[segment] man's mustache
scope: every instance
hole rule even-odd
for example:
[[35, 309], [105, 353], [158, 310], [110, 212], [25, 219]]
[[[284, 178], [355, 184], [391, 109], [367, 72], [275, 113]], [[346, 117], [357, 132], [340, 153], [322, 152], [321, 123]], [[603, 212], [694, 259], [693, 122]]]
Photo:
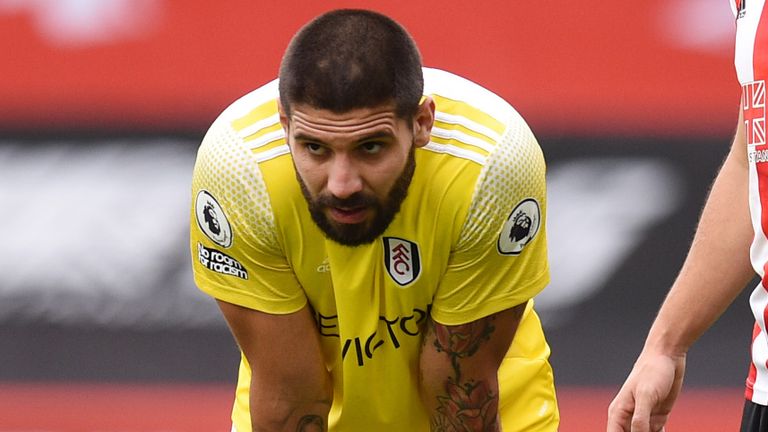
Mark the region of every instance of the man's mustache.
[[323, 194], [318, 196], [315, 201], [318, 205], [327, 207], [346, 208], [369, 207], [374, 206], [378, 204], [376, 198], [366, 194], [358, 192], [343, 199], [337, 197], [330, 194]]

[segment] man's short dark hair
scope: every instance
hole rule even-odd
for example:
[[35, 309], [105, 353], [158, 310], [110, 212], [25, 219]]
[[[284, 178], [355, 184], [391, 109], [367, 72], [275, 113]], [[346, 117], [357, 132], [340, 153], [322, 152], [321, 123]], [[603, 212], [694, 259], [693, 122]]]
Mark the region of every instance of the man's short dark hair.
[[296, 104], [306, 104], [314, 108], [324, 109], [339, 113], [358, 108], [372, 107], [394, 102], [396, 116], [409, 119], [416, 113], [423, 90], [423, 77], [420, 53], [413, 40], [404, 28], [393, 20], [376, 12], [361, 10], [342, 9], [323, 14], [304, 26], [292, 39], [282, 60], [279, 76], [280, 101], [287, 115], [291, 115], [291, 105]]

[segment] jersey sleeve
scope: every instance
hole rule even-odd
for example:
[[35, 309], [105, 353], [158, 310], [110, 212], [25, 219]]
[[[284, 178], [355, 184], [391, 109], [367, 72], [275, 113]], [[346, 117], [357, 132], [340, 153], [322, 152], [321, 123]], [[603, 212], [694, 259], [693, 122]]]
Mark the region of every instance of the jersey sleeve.
[[545, 164], [542, 152], [533, 134], [520, 116], [515, 112], [495, 149], [488, 157], [479, 175], [468, 212], [455, 247], [450, 256], [447, 269], [440, 282], [433, 300], [432, 315], [436, 321], [446, 325], [455, 325], [467, 323], [525, 302], [540, 292], [549, 281], [545, 225], [546, 205]]
[[245, 307], [269, 313], [284, 314], [297, 311], [306, 304], [306, 296], [286, 258], [278, 239], [274, 217], [267, 189], [257, 163], [226, 117], [222, 115], [210, 128], [199, 149], [193, 173], [190, 239], [194, 280], [199, 289], [215, 298]]

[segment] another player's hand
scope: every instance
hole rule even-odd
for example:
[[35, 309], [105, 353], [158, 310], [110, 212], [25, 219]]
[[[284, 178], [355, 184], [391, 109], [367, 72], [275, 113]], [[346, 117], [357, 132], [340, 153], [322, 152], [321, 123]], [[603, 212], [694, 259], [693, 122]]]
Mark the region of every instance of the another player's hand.
[[663, 431], [670, 412], [682, 386], [685, 367], [685, 356], [673, 357], [661, 354], [650, 354], [642, 353], [638, 359], [632, 371], [619, 392], [610, 405], [608, 411], [607, 432], [659, 432]]

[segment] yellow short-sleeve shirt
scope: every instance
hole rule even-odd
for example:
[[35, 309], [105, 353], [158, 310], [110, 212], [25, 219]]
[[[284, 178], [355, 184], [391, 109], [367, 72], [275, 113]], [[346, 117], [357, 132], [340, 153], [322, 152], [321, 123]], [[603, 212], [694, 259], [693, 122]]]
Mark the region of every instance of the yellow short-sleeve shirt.
[[[278, 118], [276, 81], [250, 93], [227, 108], [209, 129], [198, 152], [192, 183], [191, 248], [195, 281], [200, 289], [218, 299], [268, 313], [283, 314], [297, 311], [309, 302], [314, 311], [326, 363], [334, 381], [334, 399], [329, 419], [330, 431], [428, 431], [429, 421], [418, 394], [418, 359], [424, 323], [430, 316], [439, 323], [450, 325], [467, 323], [532, 299], [549, 281], [545, 231], [546, 209], [545, 163], [535, 137], [519, 114], [505, 101], [484, 88], [448, 72], [425, 68], [425, 93], [436, 101], [436, 120], [429, 145], [416, 150], [416, 171], [401, 209], [385, 232], [371, 244], [350, 248], [326, 239], [309, 215]], [[556, 431], [559, 419], [547, 344], [531, 300], [499, 373], [501, 414], [504, 431]], [[251, 430], [248, 403], [250, 368], [243, 356], [233, 412], [234, 427], [241, 432]]]

